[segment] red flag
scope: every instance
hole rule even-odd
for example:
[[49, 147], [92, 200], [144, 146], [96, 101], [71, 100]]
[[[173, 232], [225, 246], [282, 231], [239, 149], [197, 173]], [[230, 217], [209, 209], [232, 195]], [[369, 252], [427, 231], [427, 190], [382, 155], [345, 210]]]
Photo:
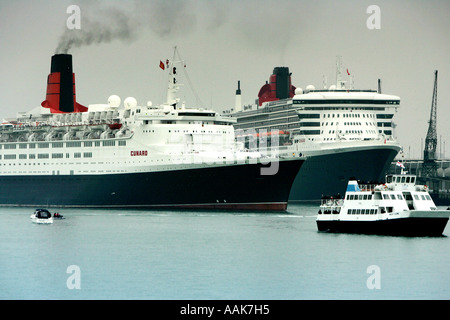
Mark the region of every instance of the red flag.
[[165, 66], [163, 62], [161, 61], [160, 60], [160, 65], [159, 65], [162, 70], [165, 70]]
[[347, 74], [350, 75], [349, 71], [348, 70], [347, 68]]

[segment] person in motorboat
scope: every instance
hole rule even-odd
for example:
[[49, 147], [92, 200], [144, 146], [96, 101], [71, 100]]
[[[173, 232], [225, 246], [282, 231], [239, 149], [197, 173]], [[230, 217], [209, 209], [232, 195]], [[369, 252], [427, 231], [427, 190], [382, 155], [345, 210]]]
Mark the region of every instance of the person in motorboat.
[[62, 216], [59, 212], [55, 212], [53, 216], [54, 218], [59, 219], [63, 219], [64, 218], [63, 215]]

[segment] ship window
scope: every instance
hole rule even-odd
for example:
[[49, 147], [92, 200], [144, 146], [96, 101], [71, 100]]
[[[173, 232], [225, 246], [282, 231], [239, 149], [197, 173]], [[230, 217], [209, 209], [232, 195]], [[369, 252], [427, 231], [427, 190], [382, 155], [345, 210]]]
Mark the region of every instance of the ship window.
[[394, 194], [391, 194], [390, 197], [393, 201], [394, 200], [396, 199]]
[[415, 177], [411, 177], [411, 183], [414, 183], [415, 181]]
[[20, 154], [19, 157], [19, 159], [27, 159], [27, 155], [25, 154]]
[[92, 147], [92, 141], [86, 141], [88, 142], [84, 142], [84, 146], [87, 147]]
[[92, 152], [84, 152], [84, 155], [82, 155], [86, 158], [92, 158]]
[[112, 141], [110, 140], [106, 141], [103, 141], [102, 144], [104, 146], [115, 146], [115, 142], [113, 139]]
[[383, 194], [383, 199], [388, 200], [389, 198], [390, 197], [386, 194]]
[[38, 154], [38, 159], [48, 159], [49, 158], [49, 154]]
[[430, 196], [429, 195], [425, 195], [426, 199], [428, 200], [432, 200]]
[[402, 195], [398, 194], [397, 197], [399, 200], [403, 200], [403, 199]]
[[81, 147], [81, 142], [77, 141], [75, 142], [68, 142], [66, 143], [66, 147]]
[[63, 146], [63, 142], [56, 142], [52, 143], [52, 148], [62, 148]]
[[414, 197], [415, 200], [420, 200], [418, 196], [418, 195], [415, 194]]
[[426, 200], [424, 195], [421, 195], [422, 200]]
[[410, 183], [410, 177], [406, 177], [406, 183]]
[[74, 154], [74, 158], [81, 158], [81, 153], [79, 152], [75, 153]]
[[13, 155], [5, 155], [4, 158], [5, 160], [9, 160], [16, 159], [16, 155], [15, 154]]
[[57, 154], [52, 154], [52, 158], [55, 159], [63, 158], [63, 153], [55, 153]]

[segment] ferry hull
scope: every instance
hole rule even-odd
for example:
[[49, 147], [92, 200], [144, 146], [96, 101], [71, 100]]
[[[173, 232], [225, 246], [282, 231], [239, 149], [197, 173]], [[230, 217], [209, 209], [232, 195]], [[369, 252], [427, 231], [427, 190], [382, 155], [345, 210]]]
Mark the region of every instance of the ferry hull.
[[407, 236], [414, 237], [423, 236], [438, 237], [443, 235], [443, 232], [449, 219], [448, 217], [440, 217], [438, 218], [403, 218], [383, 220], [371, 221], [317, 221], [318, 230], [322, 232], [341, 233], [373, 234], [380, 235], [403, 236]]
[[300, 158], [278, 162], [278, 169], [274, 175], [262, 175], [260, 170], [273, 164], [264, 165], [260, 163], [217, 166], [206, 166], [201, 168], [183, 169], [168, 171], [96, 175], [66, 175], [0, 176], [0, 205], [7, 206], [62, 207], [118, 208], [195, 208], [230, 210], [252, 210], [285, 211], [292, 183], [304, 161]]
[[382, 146], [350, 151], [331, 151], [327, 154], [310, 156], [302, 167], [294, 181], [289, 199], [291, 201], [299, 201], [320, 200], [322, 195], [335, 195], [339, 193], [343, 195], [345, 192], [349, 178], [356, 177], [362, 181], [381, 181], [383, 178], [392, 161], [400, 150], [399, 146]]

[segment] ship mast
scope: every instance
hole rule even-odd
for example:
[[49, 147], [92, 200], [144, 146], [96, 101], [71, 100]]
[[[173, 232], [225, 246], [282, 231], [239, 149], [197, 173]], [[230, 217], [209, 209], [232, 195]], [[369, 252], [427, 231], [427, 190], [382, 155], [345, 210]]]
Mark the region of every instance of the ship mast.
[[174, 50], [173, 59], [169, 61], [169, 59], [166, 63], [169, 70], [168, 81], [168, 88], [167, 93], [166, 104], [169, 105], [173, 106], [175, 108], [177, 104], [180, 100], [177, 96], [177, 93], [181, 85], [177, 83], [177, 71], [175, 66], [174, 65], [180, 61], [175, 61], [177, 51], [177, 47], [175, 45]]

